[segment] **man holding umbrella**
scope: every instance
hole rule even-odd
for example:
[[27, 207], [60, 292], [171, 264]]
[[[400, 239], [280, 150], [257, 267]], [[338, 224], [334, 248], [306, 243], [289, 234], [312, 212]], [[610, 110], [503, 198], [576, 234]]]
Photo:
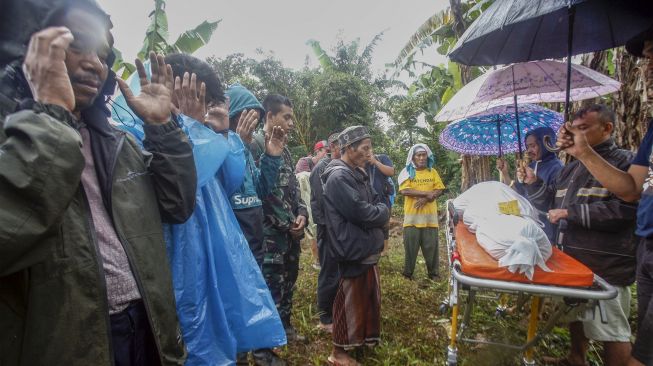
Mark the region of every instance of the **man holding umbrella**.
[[[557, 176], [560, 171], [563, 167], [563, 163], [554, 153], [547, 150], [544, 146], [543, 140], [546, 135], [553, 139], [555, 132], [551, 127], [540, 127], [527, 132], [524, 142], [526, 148], [526, 152], [531, 162], [528, 165], [533, 171], [538, 178], [543, 180], [546, 184], [550, 184]], [[498, 158], [496, 164], [497, 169], [502, 175], [502, 182], [508, 185], [512, 185], [514, 189], [525, 196], [524, 185], [516, 181], [512, 182], [510, 176], [509, 165], [504, 158]], [[555, 233], [553, 225], [544, 217], [546, 208], [535, 206], [541, 213], [540, 218], [545, 224], [544, 231], [551, 242], [555, 242]]]
[[[653, 142], [653, 119], [636, 155], [627, 172], [618, 169], [604, 159], [590, 148], [587, 137], [577, 129], [571, 126], [561, 129], [559, 136], [559, 144], [565, 152], [577, 158], [605, 188], [625, 201], [634, 202], [639, 201], [637, 216], [637, 228], [636, 233], [641, 239], [637, 252], [637, 271], [638, 329], [636, 341], [628, 365], [653, 365], [653, 306], [650, 306], [653, 295], [653, 186], [652, 152]], [[625, 47], [632, 55], [648, 58], [648, 72], [649, 84], [653, 79], [653, 28], [629, 41]]]
[[[520, 167], [517, 174], [519, 180], [524, 181], [529, 200], [536, 206], [548, 209], [547, 219], [557, 227], [557, 243], [568, 254], [587, 266], [596, 274], [618, 289], [618, 294], [616, 298], [600, 302], [607, 316], [607, 324], [600, 316], [576, 318], [569, 325], [571, 336], [571, 351], [566, 359], [556, 360], [555, 364], [585, 365], [588, 345], [587, 339], [603, 342], [605, 365], [621, 365], [630, 353], [630, 340], [631, 332], [628, 320], [630, 309], [630, 286], [635, 280], [635, 242], [633, 234], [637, 206], [620, 199], [603, 187], [581, 163], [574, 161], [565, 166], [550, 184], [535, 176], [533, 169]], [[623, 171], [628, 169], [632, 156], [629, 151], [618, 149], [611, 137], [615, 114], [604, 105], [592, 105], [577, 112], [573, 119], [573, 126], [582, 132], [591, 150]]]

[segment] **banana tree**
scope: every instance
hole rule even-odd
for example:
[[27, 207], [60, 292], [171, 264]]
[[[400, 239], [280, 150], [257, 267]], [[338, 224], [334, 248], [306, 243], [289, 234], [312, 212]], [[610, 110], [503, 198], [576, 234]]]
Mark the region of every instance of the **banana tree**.
[[[147, 29], [143, 45], [138, 55], [142, 61], [150, 51], [166, 54], [173, 53], [185, 53], [192, 54], [198, 49], [207, 44], [216, 30], [220, 20], [210, 22], [206, 20], [192, 29], [185, 31], [178, 37], [174, 43], [169, 43], [168, 19], [165, 10], [165, 0], [154, 0], [155, 8], [149, 15], [151, 21]], [[118, 50], [114, 49], [116, 53], [116, 61], [114, 62], [113, 69], [123, 79], [129, 77], [135, 70], [134, 65], [124, 61], [122, 55]]]
[[379, 32], [359, 53], [360, 47], [360, 39], [356, 39], [346, 44], [343, 39], [339, 39], [334, 51], [334, 55], [330, 55], [323, 49], [318, 41], [311, 39], [305, 43], [311, 47], [321, 66], [324, 71], [334, 71], [346, 73], [364, 79], [369, 82], [374, 82], [371, 67], [372, 55], [375, 48], [378, 43], [382, 39], [384, 32]]

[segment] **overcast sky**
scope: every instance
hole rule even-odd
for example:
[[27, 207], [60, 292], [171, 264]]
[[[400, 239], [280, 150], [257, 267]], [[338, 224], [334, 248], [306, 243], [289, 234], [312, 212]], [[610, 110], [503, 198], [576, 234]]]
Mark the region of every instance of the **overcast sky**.
[[[341, 31], [345, 40], [361, 39], [362, 45], [366, 45], [377, 33], [385, 30], [384, 36], [374, 52], [373, 66], [376, 71], [383, 71], [385, 64], [393, 61], [411, 36], [425, 20], [448, 5], [449, 0], [331, 0], [327, 1], [301, 0], [248, 1], [238, 0], [229, 2], [217, 0], [167, 0], [166, 10], [169, 22], [170, 41], [174, 41], [181, 32], [191, 28], [205, 20], [222, 20], [208, 45], [197, 51], [195, 55], [202, 57], [214, 55], [220, 57], [239, 52], [251, 57], [256, 57], [256, 49], [261, 48], [265, 51], [272, 51], [287, 67], [298, 68], [303, 66], [308, 54], [312, 65], [318, 64], [306, 42], [309, 38], [318, 40], [326, 50], [335, 44], [337, 34]], [[115, 45], [127, 60], [133, 59], [140, 48], [149, 22], [148, 15], [155, 5], [153, 0], [98, 0], [111, 17], [114, 25]], [[445, 58], [438, 55], [434, 49], [422, 59], [435, 64], [444, 62]]]

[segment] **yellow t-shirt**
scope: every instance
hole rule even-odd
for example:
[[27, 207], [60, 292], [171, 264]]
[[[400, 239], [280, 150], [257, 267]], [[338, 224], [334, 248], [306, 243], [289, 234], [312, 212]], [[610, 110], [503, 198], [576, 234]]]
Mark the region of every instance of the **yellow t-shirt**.
[[[420, 228], [431, 227], [438, 228], [438, 221], [437, 202], [433, 201], [418, 209], [414, 207], [417, 198], [405, 196], [404, 207], [404, 227], [411, 226]], [[421, 191], [431, 191], [445, 188], [445, 187], [436, 169], [428, 169], [417, 170], [414, 179], [408, 179], [400, 185], [399, 190], [410, 189]]]

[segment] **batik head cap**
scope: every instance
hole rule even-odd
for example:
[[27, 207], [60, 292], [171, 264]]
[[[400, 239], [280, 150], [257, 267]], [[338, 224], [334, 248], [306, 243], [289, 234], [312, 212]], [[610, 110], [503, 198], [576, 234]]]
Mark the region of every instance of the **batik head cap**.
[[364, 126], [351, 126], [342, 131], [339, 136], [338, 139], [339, 144], [342, 149], [352, 144], [367, 138], [372, 138], [369, 134], [368, 129]]
[[328, 136], [328, 138], [327, 141], [329, 145], [335, 143], [337, 144], [338, 143], [338, 139], [340, 134], [340, 132], [335, 132]]

